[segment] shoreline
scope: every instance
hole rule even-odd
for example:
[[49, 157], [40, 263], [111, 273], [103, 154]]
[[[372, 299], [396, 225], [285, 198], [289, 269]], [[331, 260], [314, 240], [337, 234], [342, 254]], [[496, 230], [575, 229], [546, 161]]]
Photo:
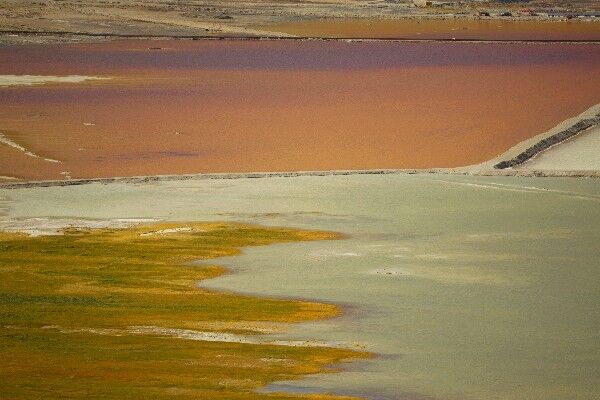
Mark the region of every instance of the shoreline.
[[600, 40], [594, 39], [483, 39], [461, 38], [422, 38], [400, 37], [384, 37], [374, 38], [364, 37], [360, 38], [352, 37], [318, 36], [293, 36], [273, 33], [272, 35], [224, 35], [220, 36], [210, 35], [190, 35], [144, 34], [134, 34], [81, 32], [69, 31], [46, 31], [24, 30], [0, 30], [0, 40], [4, 37], [10, 37], [22, 39], [34, 37], [57, 37], [56, 42], [32, 43], [4, 43], [0, 42], [0, 46], [26, 46], [30, 44], [47, 45], [65, 43], [59, 39], [74, 39], [73, 43], [85, 43], [78, 39], [97, 38], [102, 41], [135, 39], [136, 40], [213, 40], [217, 41], [224, 40], [273, 41], [330, 41], [353, 42], [451, 42], [474, 43], [547, 43], [600, 44]]
[[[557, 147], [561, 144], [571, 140], [576, 140], [579, 134], [590, 130], [600, 125], [600, 103], [593, 105], [579, 114], [563, 121], [546, 131], [538, 134], [513, 146], [504, 152], [485, 162], [478, 164], [465, 167], [463, 168], [479, 173], [483, 173], [488, 170], [501, 171], [518, 175], [521, 173], [532, 173], [537, 176], [536, 172], [542, 172], [548, 174], [558, 174], [558, 176], [564, 176], [565, 171], [555, 170], [544, 170], [536, 171], [535, 168], [527, 169], [527, 161], [531, 160], [545, 151]], [[577, 172], [581, 173], [585, 176], [596, 177], [600, 176], [600, 171], [594, 170], [578, 171], [574, 170], [571, 172]], [[514, 167], [518, 169], [511, 169]]]
[[520, 166], [547, 150], [551, 148], [559, 145], [569, 140], [574, 139], [580, 134], [587, 131], [600, 124], [600, 112], [593, 117], [580, 120], [580, 121], [568, 128], [543, 139], [511, 159], [502, 161], [494, 165], [494, 168], [499, 169], [506, 169]]
[[475, 171], [463, 167], [462, 168], [405, 169], [384, 169], [350, 170], [308, 171], [284, 172], [225, 173], [208, 173], [173, 175], [156, 175], [123, 177], [36, 181], [0, 183], [0, 189], [20, 189], [46, 187], [61, 187], [94, 184], [129, 183], [134, 184], [154, 182], [182, 181], [191, 180], [218, 180], [239, 179], [284, 178], [330, 176], [365, 175], [378, 175], [401, 174], [410, 175], [425, 174], [448, 175], [483, 176], [510, 176], [533, 177], [575, 177], [600, 178], [600, 171], [590, 170], [516, 170], [512, 169], [494, 170], [483, 170]]

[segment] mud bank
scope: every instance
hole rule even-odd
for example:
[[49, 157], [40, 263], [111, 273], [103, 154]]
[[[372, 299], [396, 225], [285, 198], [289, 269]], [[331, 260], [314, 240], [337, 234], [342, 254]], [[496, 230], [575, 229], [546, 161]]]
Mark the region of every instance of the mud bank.
[[[594, 167], [595, 163], [590, 157], [589, 153], [583, 154], [573, 151], [562, 154], [563, 158], [572, 159], [577, 156], [577, 163], [556, 163], [539, 165], [532, 161], [539, 156], [543, 156], [550, 149], [555, 152], [561, 152], [563, 143], [572, 143], [587, 133], [592, 135], [600, 122], [600, 104], [595, 104], [576, 116], [565, 120], [548, 130], [521, 142], [499, 155], [486, 162], [476, 165], [469, 166], [464, 168], [476, 174], [488, 174], [493, 171], [516, 176], [524, 176], [521, 174], [527, 174], [531, 176], [585, 176], [596, 177], [600, 175], [600, 171]], [[564, 167], [569, 164], [574, 167]]]
[[357, 175], [388, 175], [397, 174], [401, 175], [428, 174], [451, 175], [486, 176], [552, 177], [579, 177], [600, 178], [600, 171], [580, 170], [513, 170], [509, 169], [499, 170], [471, 170], [467, 168], [446, 169], [442, 168], [434, 169], [380, 169], [358, 170], [322, 171], [274, 172], [240, 173], [203, 174], [168, 175], [124, 177], [40, 181], [0, 183], [0, 189], [19, 189], [39, 187], [49, 187], [74, 186], [98, 183], [102, 184], [119, 183], [138, 184], [142, 183], [195, 180], [218, 180], [272, 178], [284, 178], [307, 177]]
[[598, 125], [600, 122], [600, 113], [593, 117], [584, 119], [580, 121], [568, 128], [560, 132], [546, 138], [537, 143], [515, 157], [509, 160], [502, 161], [494, 165], [494, 168], [499, 169], [504, 169], [518, 166], [524, 163], [540, 153], [569, 139], [570, 139], [594, 126]]

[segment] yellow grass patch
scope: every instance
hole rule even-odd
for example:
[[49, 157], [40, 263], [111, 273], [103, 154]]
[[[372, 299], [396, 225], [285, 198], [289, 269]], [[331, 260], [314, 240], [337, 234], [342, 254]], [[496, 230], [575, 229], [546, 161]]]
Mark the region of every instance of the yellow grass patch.
[[284, 399], [298, 396], [255, 393], [257, 388], [275, 380], [293, 379], [301, 375], [329, 370], [328, 365], [348, 358], [365, 357], [364, 353], [341, 349], [181, 339], [167, 334], [153, 334], [146, 328], [136, 331], [134, 327], [150, 327], [160, 333], [186, 329], [231, 334], [252, 334], [279, 329], [282, 323], [331, 317], [339, 312], [334, 305], [253, 297], [198, 289], [195, 282], [220, 275], [225, 271], [217, 266], [192, 266], [191, 261], [235, 254], [242, 247], [290, 241], [336, 239], [337, 234], [219, 223], [164, 223], [123, 229], [65, 230], [62, 235], [30, 237], [20, 234], [0, 233], [0, 363], [0, 397], [5, 399], [44, 398], [116, 398], [120, 399], [163, 398], [247, 399], [254, 398]]

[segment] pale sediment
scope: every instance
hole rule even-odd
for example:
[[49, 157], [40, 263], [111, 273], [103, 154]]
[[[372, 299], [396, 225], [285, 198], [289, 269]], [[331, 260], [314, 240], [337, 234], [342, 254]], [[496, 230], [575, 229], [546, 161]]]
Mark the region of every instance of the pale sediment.
[[88, 76], [80, 75], [55, 76], [53, 75], [0, 75], [0, 87], [17, 86], [26, 86], [41, 85], [51, 83], [82, 83], [88, 81], [93, 81], [111, 79], [107, 77]]
[[535, 177], [579, 177], [600, 178], [600, 171], [580, 170], [516, 170], [512, 169], [496, 170], [492, 169], [482, 170], [472, 170], [468, 168], [457, 168], [453, 169], [443, 168], [431, 168], [429, 169], [385, 169], [351, 170], [309, 171], [287, 172], [226, 173], [169, 175], [99, 178], [63, 180], [53, 180], [22, 182], [0, 183], [0, 189], [14, 189], [44, 187], [71, 186], [90, 184], [130, 183], [134, 184], [154, 182], [197, 180], [255, 179], [260, 178], [288, 178], [314, 176], [375, 175], [404, 174], [412, 175], [419, 174], [463, 175], [478, 176], [512, 176]]
[[[61, 163], [61, 161], [49, 158], [44, 158], [33, 152], [29, 150], [23, 146], [15, 142], [9, 138], [0, 131], [0, 144], [4, 144], [17, 150], [22, 152], [26, 155], [30, 157], [43, 159], [45, 161], [55, 163]], [[1, 85], [1, 75], [0, 77], [0, 87]]]
[[524, 163], [538, 154], [579, 134], [600, 123], [600, 112], [598, 114], [590, 118], [583, 119], [568, 128], [550, 136], [538, 142], [513, 158], [508, 160], [502, 161], [494, 165], [494, 168], [501, 169], [516, 167]]
[[560, 149], [559, 145], [568, 140], [576, 140], [578, 135], [591, 129], [600, 124], [600, 104], [595, 104], [575, 117], [567, 119], [548, 130], [519, 143], [490, 160], [479, 164], [465, 167], [460, 170], [468, 171], [472, 174], [495, 175], [532, 176], [578, 176], [600, 177], [600, 171], [593, 168], [579, 169], [562, 169], [558, 167], [554, 169], [538, 168], [535, 164], [531, 166], [526, 162], [544, 151], [553, 148]]
[[156, 218], [120, 218], [100, 219], [78, 218], [31, 217], [33, 218], [18, 218], [6, 219], [0, 218], [0, 232], [13, 232], [25, 234], [32, 237], [54, 235], [62, 235], [65, 228], [74, 227], [80, 229], [123, 229], [138, 225], [145, 223], [155, 223], [161, 220]]
[[214, 331], [202, 331], [187, 329], [165, 328], [157, 326], [130, 326], [124, 329], [114, 328], [66, 328], [55, 325], [50, 325], [39, 328], [49, 330], [56, 330], [63, 333], [83, 333], [112, 336], [125, 336], [130, 335], [153, 336], [186, 340], [209, 342], [236, 343], [243, 344], [260, 344], [293, 347], [317, 347], [340, 348], [364, 348], [364, 345], [356, 343], [342, 343], [327, 341], [305, 340], [275, 340], [255, 335], [245, 335]]
[[542, 152], [515, 169], [572, 170], [600, 170], [600, 125], [596, 125], [565, 141]]

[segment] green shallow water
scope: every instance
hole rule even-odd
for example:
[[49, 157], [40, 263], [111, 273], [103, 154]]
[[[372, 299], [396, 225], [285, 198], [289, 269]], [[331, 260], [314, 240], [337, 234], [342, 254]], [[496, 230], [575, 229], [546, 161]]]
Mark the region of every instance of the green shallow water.
[[277, 245], [250, 249], [238, 256], [218, 260], [237, 272], [208, 282], [210, 287], [251, 293], [317, 299], [346, 305], [346, 314], [334, 320], [296, 325], [282, 337], [330, 340], [351, 345], [358, 343], [379, 354], [375, 360], [355, 364], [342, 373], [312, 376], [300, 382], [285, 382], [267, 389], [361, 394], [376, 399], [595, 399], [600, 382], [600, 181], [590, 179], [389, 175], [285, 178], [171, 182], [136, 185], [117, 184], [1, 191], [6, 207], [0, 226], [49, 223], [28, 218], [78, 218], [163, 218], [171, 220], [229, 220], [333, 230], [351, 235], [347, 240]]

